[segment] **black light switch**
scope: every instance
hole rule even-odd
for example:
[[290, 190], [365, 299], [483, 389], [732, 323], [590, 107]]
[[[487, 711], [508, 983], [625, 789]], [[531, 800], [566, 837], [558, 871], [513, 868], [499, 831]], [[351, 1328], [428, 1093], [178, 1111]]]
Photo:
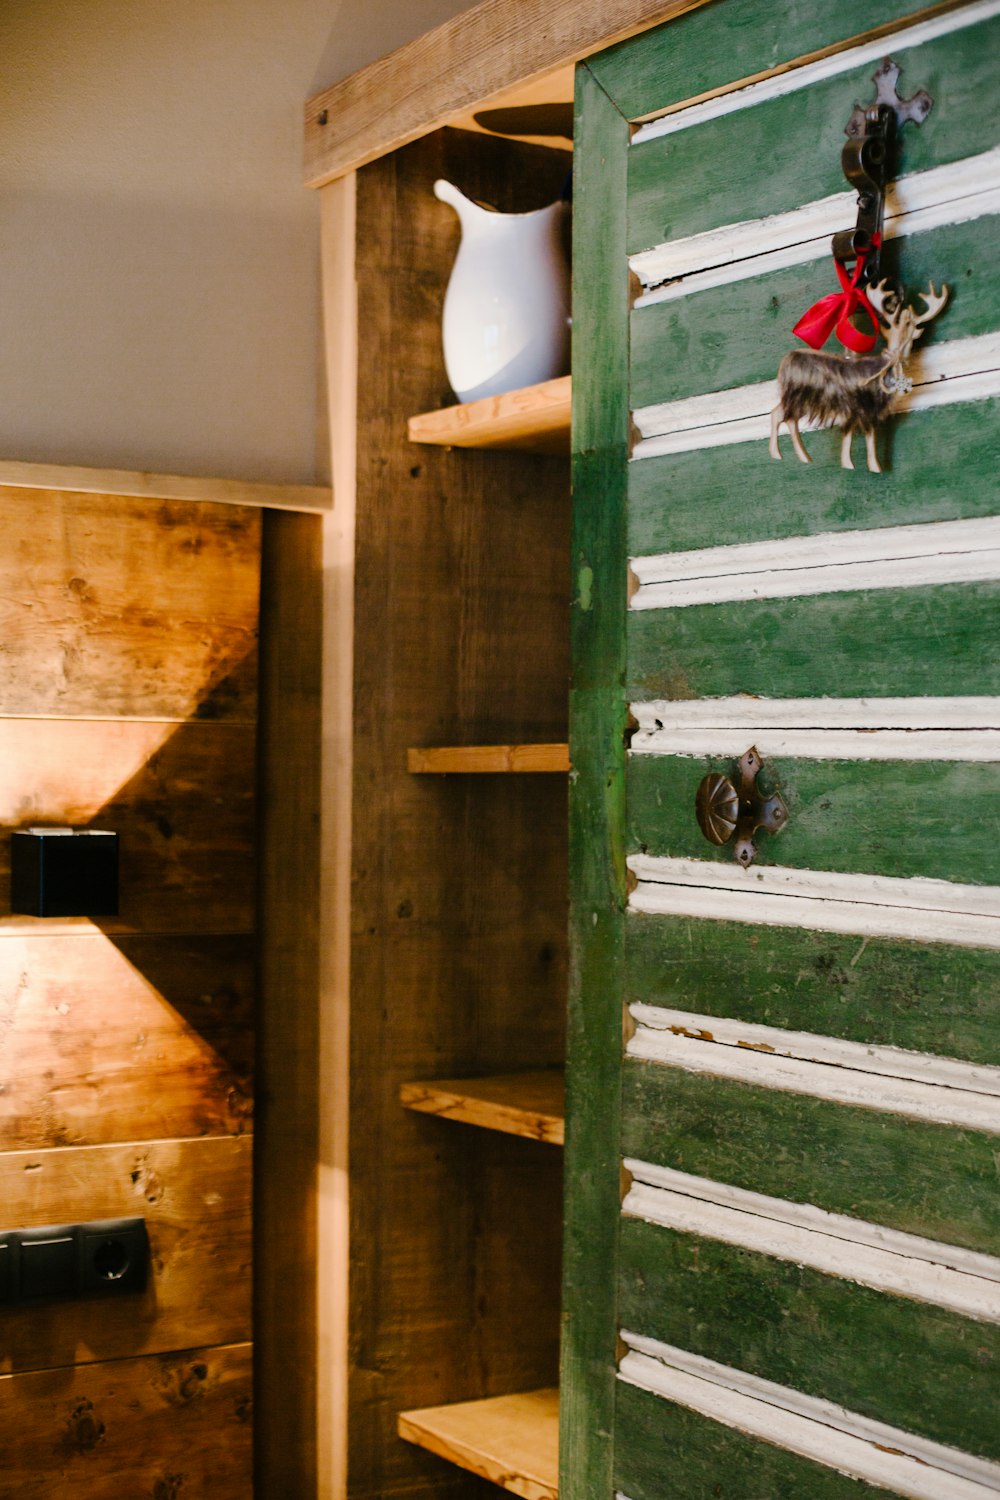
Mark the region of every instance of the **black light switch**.
[[72, 1232], [44, 1231], [44, 1237], [23, 1236], [20, 1247], [20, 1295], [22, 1299], [42, 1297], [61, 1297], [74, 1294], [76, 1280], [76, 1242]]

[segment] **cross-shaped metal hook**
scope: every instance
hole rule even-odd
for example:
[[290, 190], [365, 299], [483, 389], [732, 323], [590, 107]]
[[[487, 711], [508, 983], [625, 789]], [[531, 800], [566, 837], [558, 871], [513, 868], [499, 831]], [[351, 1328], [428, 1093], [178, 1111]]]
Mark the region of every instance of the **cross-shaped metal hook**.
[[875, 98], [868, 106], [856, 105], [844, 130], [849, 139], [842, 152], [842, 167], [848, 180], [858, 191], [858, 216], [854, 230], [841, 232], [834, 236], [832, 244], [834, 257], [840, 262], [853, 262], [864, 254], [865, 260], [859, 286], [874, 285], [881, 279], [879, 267], [886, 185], [891, 167], [896, 133], [906, 122], [922, 123], [932, 108], [933, 100], [926, 90], [919, 90], [908, 99], [902, 99], [896, 90], [901, 69], [891, 57], [886, 57], [872, 76], [875, 87]]

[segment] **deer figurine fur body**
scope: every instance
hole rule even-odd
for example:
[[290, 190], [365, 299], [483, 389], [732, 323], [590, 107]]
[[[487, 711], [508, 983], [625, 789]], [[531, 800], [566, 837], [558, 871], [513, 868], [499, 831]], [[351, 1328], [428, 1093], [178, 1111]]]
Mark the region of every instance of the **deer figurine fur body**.
[[851, 450], [854, 433], [864, 433], [868, 470], [881, 473], [875, 446], [875, 432], [898, 391], [910, 389], [902, 368], [923, 328], [943, 309], [949, 292], [945, 285], [939, 295], [931, 281], [928, 292], [917, 294], [925, 304], [925, 311], [919, 314], [891, 293], [885, 281], [868, 290], [868, 299], [877, 312], [886, 346], [880, 353], [854, 358], [832, 353], [796, 350], [783, 357], [778, 372], [779, 401], [771, 413], [769, 453], [773, 459], [782, 459], [777, 436], [782, 422], [787, 425], [796, 455], [804, 463], [812, 462], [800, 438], [798, 423], [807, 420], [821, 427], [835, 426], [842, 430], [841, 467], [853, 469]]

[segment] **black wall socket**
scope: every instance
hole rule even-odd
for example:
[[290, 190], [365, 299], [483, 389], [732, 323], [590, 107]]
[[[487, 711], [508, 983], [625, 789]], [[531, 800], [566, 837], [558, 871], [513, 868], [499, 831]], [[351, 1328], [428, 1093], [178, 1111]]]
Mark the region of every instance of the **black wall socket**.
[[133, 1218], [0, 1231], [0, 1304], [46, 1299], [117, 1295], [144, 1291], [147, 1280], [149, 1254], [145, 1219]]

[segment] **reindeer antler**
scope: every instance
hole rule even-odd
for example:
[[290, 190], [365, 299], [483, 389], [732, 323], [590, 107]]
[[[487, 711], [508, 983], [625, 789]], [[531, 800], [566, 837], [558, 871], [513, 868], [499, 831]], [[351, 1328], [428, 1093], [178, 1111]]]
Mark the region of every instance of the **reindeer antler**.
[[896, 291], [888, 280], [883, 279], [876, 284], [866, 289], [865, 295], [887, 328], [892, 328], [898, 321], [903, 304]]
[[933, 282], [929, 282], [929, 291], [916, 294], [925, 303], [926, 311], [915, 315], [916, 326], [923, 325], [929, 322], [941, 312], [947, 302], [949, 290], [943, 283], [941, 293], [936, 292]]

